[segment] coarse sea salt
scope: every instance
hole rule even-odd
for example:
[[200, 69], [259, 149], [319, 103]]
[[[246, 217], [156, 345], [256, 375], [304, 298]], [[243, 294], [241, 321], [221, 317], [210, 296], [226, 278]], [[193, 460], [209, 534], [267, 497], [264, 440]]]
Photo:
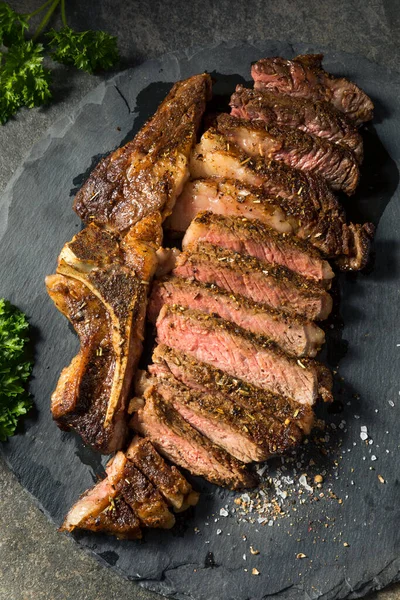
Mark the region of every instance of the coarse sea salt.
[[314, 491], [312, 487], [307, 483], [307, 479], [305, 474], [304, 474], [300, 476], [299, 481], [300, 485], [301, 485], [308, 491], [312, 493]]

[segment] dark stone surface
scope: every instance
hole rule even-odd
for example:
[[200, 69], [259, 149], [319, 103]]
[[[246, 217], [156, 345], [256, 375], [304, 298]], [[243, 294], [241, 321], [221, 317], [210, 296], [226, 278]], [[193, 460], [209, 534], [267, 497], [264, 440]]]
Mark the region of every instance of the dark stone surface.
[[[278, 39], [328, 46], [333, 50], [340, 50], [365, 56], [383, 67], [388, 66], [399, 73], [399, 45], [400, 5], [392, 0], [339, 0], [333, 3], [310, 0], [297, 3], [290, 0], [250, 0], [243, 2], [224, 0], [217, 2], [126, 2], [122, 0], [100, 0], [96, 2], [67, 3], [67, 13], [72, 25], [81, 29], [86, 26], [98, 26], [117, 33], [125, 67], [164, 53], [197, 44], [206, 46], [220, 40], [259, 39]], [[77, 546], [72, 539], [57, 533], [53, 524], [41, 515], [29, 496], [0, 459], [0, 600], [106, 600], [136, 598], [149, 600], [155, 596], [101, 567]], [[70, 113], [80, 99], [102, 79], [57, 65], [54, 82], [55, 102], [45, 108], [21, 111], [15, 119], [0, 129], [0, 190], [4, 187], [32, 146], [60, 116]], [[10, 0], [16, 11], [29, 12], [38, 6], [39, 0]], [[373, 595], [373, 600], [396, 600], [400, 599], [400, 590], [396, 585], [392, 590]], [[375, 581], [376, 586], [384, 585], [385, 581]], [[389, 323], [388, 331], [395, 327], [395, 323]], [[305, 597], [299, 590], [297, 598]], [[31, 200], [27, 194], [26, 204]], [[58, 318], [52, 311], [52, 318]]]
[[[342, 436], [340, 475], [336, 480], [333, 461], [340, 456], [334, 454], [323, 463], [337, 496], [344, 499], [343, 504], [332, 503], [324, 507], [324, 516], [336, 522], [324, 543], [307, 534], [309, 522], [317, 523], [321, 516], [320, 504], [300, 504], [296, 516], [282, 522], [281, 527], [266, 528], [230, 517], [219, 518], [219, 510], [227, 504], [233, 506], [234, 495], [199, 481], [196, 486], [203, 492], [199, 506], [185, 519], [181, 533], [149, 531], [143, 543], [122, 542], [102, 536], [75, 534], [77, 542], [129, 578], [140, 580], [145, 587], [181, 599], [260, 600], [268, 596], [342, 598], [355, 597], [399, 579], [399, 468], [395, 455], [398, 437], [394, 422], [398, 413], [396, 376], [399, 366], [395, 323], [398, 286], [396, 275], [400, 254], [396, 224], [400, 216], [397, 191], [400, 144], [395, 134], [398, 117], [397, 99], [400, 88], [400, 77], [361, 58], [327, 51], [325, 64], [328, 70], [345, 74], [357, 81], [377, 102], [377, 118], [366, 134], [371, 155], [366, 162], [363, 185], [353, 202], [361, 216], [367, 215], [379, 224], [375, 263], [370, 274], [340, 277], [341, 311], [345, 325], [341, 335], [351, 348], [340, 364], [340, 376], [345, 379], [336, 392], [345, 406], [344, 415], [330, 415], [327, 420], [337, 425], [345, 415], [348, 424]], [[173, 81], [203, 70], [213, 71], [217, 80], [216, 93], [228, 93], [240, 78], [248, 79], [250, 62], [263, 55], [313, 51], [312, 46], [272, 43], [216, 44], [211, 48], [170, 54], [126, 72], [95, 89], [72, 113], [56, 123], [35, 147], [4, 192], [0, 215], [1, 291], [28, 314], [36, 332], [36, 361], [31, 389], [36, 401], [36, 411], [25, 420], [25, 429], [2, 447], [4, 456], [23, 485], [37, 499], [42, 510], [58, 524], [79, 494], [91, 485], [102, 466], [99, 456], [84, 448], [76, 437], [58, 431], [48, 412], [48, 400], [61, 369], [76, 352], [77, 341], [49, 300], [42, 284], [45, 274], [53, 271], [60, 247], [79, 229], [79, 221], [71, 209], [70, 193], [99, 155], [104, 154], [135, 133]], [[371, 451], [359, 442], [360, 423], [368, 425], [378, 462], [371, 464]], [[337, 365], [339, 340], [331, 336], [326, 355], [333, 367]], [[377, 464], [388, 483], [383, 486], [369, 467]], [[244, 564], [243, 553], [249, 554], [249, 543], [261, 551]], [[303, 552], [308, 558], [299, 564], [296, 553]], [[250, 574], [253, 566], [261, 572], [257, 577]], [[354, 401], [353, 393], [361, 394], [362, 402]], [[215, 535], [218, 528], [223, 528], [223, 535]], [[361, 421], [354, 418], [355, 411], [361, 416]]]

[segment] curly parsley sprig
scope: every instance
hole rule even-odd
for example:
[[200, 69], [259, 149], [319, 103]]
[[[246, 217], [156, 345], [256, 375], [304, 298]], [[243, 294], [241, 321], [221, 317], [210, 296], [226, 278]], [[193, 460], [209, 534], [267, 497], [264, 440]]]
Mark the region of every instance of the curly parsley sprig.
[[[51, 71], [42, 65], [46, 49], [53, 60], [91, 73], [113, 67], [119, 60], [117, 38], [102, 31], [75, 31], [67, 25], [65, 0], [48, 0], [34, 12], [27, 15], [16, 13], [6, 2], [0, 1], [0, 46], [6, 47], [8, 51], [0, 52], [0, 123], [3, 124], [23, 106], [30, 108], [47, 103], [51, 98]], [[48, 48], [36, 41], [47, 26], [55, 10], [60, 7], [63, 26], [59, 31], [52, 29], [45, 35]], [[41, 12], [45, 14], [31, 39], [27, 40], [25, 36], [29, 29], [29, 20]]]
[[0, 298], [0, 441], [4, 441], [10, 436], [14, 434], [19, 417], [27, 412], [32, 406], [31, 398], [25, 388], [32, 369], [32, 362], [27, 351], [27, 346], [29, 342], [29, 324], [24, 314], [6, 300]]

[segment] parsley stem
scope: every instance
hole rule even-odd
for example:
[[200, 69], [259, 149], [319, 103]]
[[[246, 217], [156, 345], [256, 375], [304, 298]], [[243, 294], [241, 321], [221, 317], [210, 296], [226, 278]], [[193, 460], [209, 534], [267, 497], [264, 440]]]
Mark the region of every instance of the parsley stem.
[[44, 10], [47, 6], [53, 2], [53, 0], [47, 0], [46, 2], [37, 9], [31, 13], [30, 13], [27, 15], [26, 16], [27, 19], [30, 19], [38, 14]]
[[65, 7], [65, 0], [61, 0], [61, 14], [62, 22], [65, 27], [67, 27], [67, 23]]
[[35, 41], [46, 26], [52, 15], [55, 10], [59, 4], [61, 0], [54, 0], [37, 29], [32, 39]]

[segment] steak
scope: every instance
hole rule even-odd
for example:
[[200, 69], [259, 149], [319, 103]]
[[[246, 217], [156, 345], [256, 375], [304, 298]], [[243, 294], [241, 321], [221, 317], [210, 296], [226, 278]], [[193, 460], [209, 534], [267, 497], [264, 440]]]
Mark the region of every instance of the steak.
[[301, 130], [309, 134], [343, 146], [351, 150], [360, 165], [363, 158], [363, 145], [362, 138], [357, 129], [345, 115], [334, 108], [330, 103], [322, 101], [314, 101], [302, 98], [279, 94], [265, 90], [245, 88], [241, 85], [237, 85], [235, 93], [230, 97], [231, 115], [251, 120], [260, 120], [269, 125], [276, 124]]
[[[51, 408], [53, 417], [61, 429], [75, 429], [86, 442], [102, 453], [108, 454], [123, 446], [128, 431], [126, 409], [132, 378], [141, 353], [147, 300], [148, 283], [156, 267], [156, 258], [154, 244], [136, 236], [146, 237], [143, 231], [130, 232], [123, 240], [111, 233], [103, 231], [93, 223], [78, 234], [62, 249], [56, 274], [46, 278], [47, 291], [57, 307], [69, 320], [74, 327], [80, 339], [80, 352], [63, 371], [53, 394]], [[160, 221], [153, 221], [153, 237], [160, 226]]]
[[76, 528], [85, 529], [98, 532], [110, 533], [118, 537], [134, 539], [142, 537], [139, 520], [133, 511], [118, 493], [116, 487], [123, 476], [126, 465], [126, 458], [122, 452], [118, 452], [107, 464], [105, 478], [83, 494], [67, 515], [60, 529], [62, 531], [72, 531]]
[[121, 497], [117, 497], [100, 513], [96, 517], [90, 516], [80, 522], [79, 527], [81, 529], [113, 535], [120, 539], [141, 539], [142, 537], [139, 520], [130, 507]]
[[60, 530], [71, 531], [76, 528], [111, 534], [119, 538], [133, 539], [142, 537], [140, 526], [156, 528], [171, 528], [175, 522], [175, 518], [168, 508], [161, 495], [177, 510], [183, 511], [189, 506], [197, 503], [198, 495], [175, 467], [169, 467], [155, 450], [148, 440], [134, 439], [125, 454], [119, 451], [107, 464], [105, 478], [83, 494], [69, 512]]
[[262, 59], [252, 65], [251, 74], [255, 82], [255, 89], [264, 89], [281, 94], [287, 94], [291, 96], [309, 99], [313, 101], [328, 101], [338, 110], [344, 113], [357, 125], [372, 119], [374, 106], [371, 100], [357, 85], [343, 77], [337, 78], [324, 71], [322, 67], [323, 54], [314, 54], [312, 55], [301, 55], [291, 60], [284, 59], [279, 57]]
[[165, 216], [170, 212], [175, 201], [189, 175], [188, 167], [189, 155], [196, 138], [196, 133], [211, 92], [211, 77], [205, 73], [176, 83], [151, 119], [144, 126], [135, 138], [100, 161], [76, 196], [73, 208], [85, 223], [93, 222], [121, 231], [125, 231], [145, 217], [159, 211]]
[[224, 320], [193, 310], [177, 306], [164, 305], [157, 320], [157, 343], [168, 345], [178, 351], [192, 355], [195, 359], [225, 371], [229, 375], [245, 380], [254, 385], [294, 400], [299, 403], [312, 405], [320, 395], [327, 400], [331, 399], [330, 389], [324, 378], [324, 372], [319, 364], [308, 359], [298, 360], [285, 354], [270, 340], [252, 334]]
[[208, 285], [175, 277], [171, 277], [154, 283], [148, 307], [148, 318], [154, 324], [163, 305], [167, 304], [172, 305], [177, 304], [186, 308], [190, 308], [210, 314], [215, 314], [222, 318], [254, 333], [269, 338], [285, 351], [290, 354], [300, 357], [307, 356], [315, 356], [325, 340], [325, 333], [313, 323], [297, 316], [290, 316], [272, 309], [265, 305], [254, 303], [241, 296], [236, 296], [213, 285]]
[[169, 466], [157, 452], [149, 440], [145, 438], [135, 437], [129, 446], [126, 454], [128, 458], [158, 490], [162, 495], [169, 505], [173, 507], [175, 511], [183, 511], [189, 506], [197, 504], [199, 494], [192, 489], [192, 487], [175, 466]]
[[349, 195], [353, 194], [358, 184], [360, 175], [358, 164], [353, 154], [344, 147], [310, 135], [299, 130], [273, 124], [266, 124], [262, 121], [250, 121], [226, 114], [220, 114], [217, 120], [217, 129], [228, 141], [238, 145], [247, 154], [254, 157], [262, 156], [267, 160], [273, 159], [277, 161], [282, 161], [290, 167], [302, 170], [321, 177], [326, 180], [330, 187], [336, 191], [342, 191]]
[[136, 467], [133, 463], [127, 461], [122, 477], [116, 485], [117, 494], [121, 494], [124, 499], [129, 505], [138, 517], [141, 524], [146, 527], [170, 529], [175, 523], [175, 519], [173, 515], [169, 510], [159, 491], [153, 485]]
[[301, 236], [329, 256], [340, 258], [341, 267], [345, 269], [358, 269], [364, 267], [368, 259], [368, 250], [374, 229], [372, 224], [346, 226], [344, 211], [333, 194], [322, 179], [299, 170], [290, 168], [282, 162], [272, 161], [267, 163], [261, 158], [252, 158], [229, 144], [213, 130], [208, 130], [202, 137], [200, 142], [193, 151], [191, 161], [191, 174], [196, 178], [236, 179], [246, 186], [257, 187], [265, 196], [278, 196], [280, 206], [286, 214], [299, 219], [298, 227], [302, 229]]
[[275, 453], [282, 453], [295, 446], [301, 439], [301, 431], [290, 422], [286, 425], [272, 417], [260, 416], [249, 412], [222, 395], [218, 396], [189, 388], [177, 380], [170, 374], [164, 374], [154, 382], [157, 392], [175, 408], [185, 420], [214, 443], [225, 449], [228, 453], [245, 463], [264, 461]]
[[268, 263], [272, 263], [286, 267], [302, 276], [319, 281], [323, 281], [328, 288], [334, 274], [328, 262], [322, 259], [321, 254], [311, 246], [290, 234], [277, 232], [272, 228], [257, 220], [219, 215], [209, 212], [204, 212], [197, 215], [191, 223], [185, 234], [182, 244], [183, 249], [196, 242], [207, 242], [233, 251], [242, 254], [246, 254]]
[[291, 314], [299, 314], [309, 319], [323, 320], [330, 314], [332, 307], [332, 298], [319, 283], [304, 278], [283, 267], [263, 263], [254, 257], [246, 256], [206, 243], [200, 243], [189, 248], [178, 257], [173, 274], [178, 277], [189, 279], [194, 279], [205, 284], [213, 284], [235, 295], [243, 296], [257, 303], [264, 303], [275, 309]]
[[312, 407], [264, 390], [245, 381], [232, 377], [223, 371], [205, 363], [199, 362], [190, 355], [175, 350], [165, 345], [158, 345], [153, 352], [153, 364], [149, 366], [149, 371], [158, 377], [172, 374], [176, 379], [192, 389], [207, 393], [216, 397], [222, 396], [226, 397], [232, 402], [251, 414], [256, 414], [260, 419], [272, 417], [285, 424], [292, 423], [306, 434], [310, 433], [314, 422], [314, 413]]
[[196, 475], [202, 476], [212, 483], [225, 486], [231, 489], [239, 489], [256, 486], [256, 480], [243, 464], [202, 435], [187, 422], [180, 415], [174, 408], [157, 393], [152, 385], [144, 394], [145, 400], [145, 406], [137, 411], [132, 420], [132, 427], [150, 439], [158, 451], [172, 461]]

